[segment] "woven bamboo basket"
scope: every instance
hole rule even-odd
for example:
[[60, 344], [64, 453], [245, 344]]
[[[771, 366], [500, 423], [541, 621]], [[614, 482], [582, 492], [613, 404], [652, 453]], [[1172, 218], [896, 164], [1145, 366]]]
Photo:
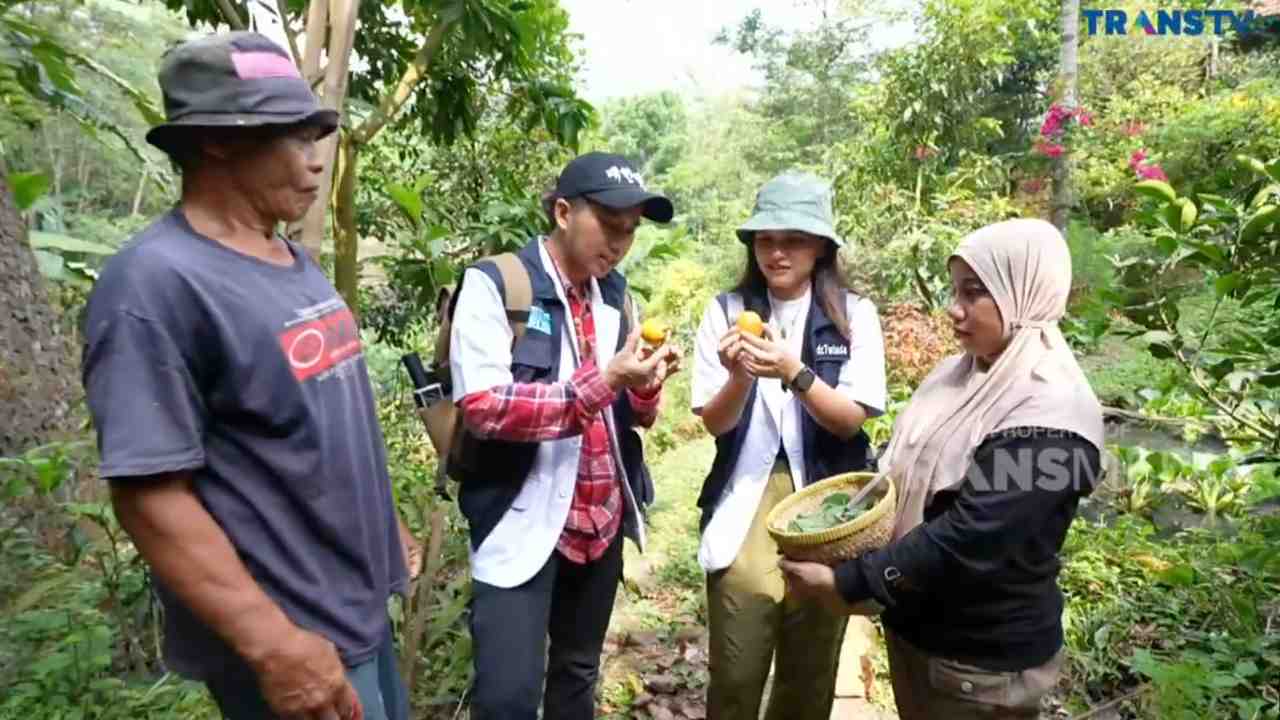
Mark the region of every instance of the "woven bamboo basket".
[[847, 522], [819, 532], [793, 532], [786, 530], [795, 516], [817, 508], [827, 496], [837, 492], [856, 493], [861, 487], [875, 478], [877, 474], [863, 472], [842, 474], [827, 478], [787, 497], [772, 510], [767, 519], [767, 529], [784, 555], [792, 560], [816, 562], [832, 565], [884, 546], [890, 541], [895, 520], [896, 502], [896, 487], [892, 478], [887, 478], [870, 496], [879, 498], [870, 509]]

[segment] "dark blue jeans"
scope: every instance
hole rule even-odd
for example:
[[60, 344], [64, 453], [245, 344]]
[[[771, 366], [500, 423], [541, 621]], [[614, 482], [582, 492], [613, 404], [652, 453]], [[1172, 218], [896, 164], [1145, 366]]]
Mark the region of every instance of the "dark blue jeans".
[[[398, 671], [394, 645], [389, 623], [386, 636], [373, 657], [359, 665], [347, 668], [348, 679], [359, 695], [365, 720], [408, 720], [408, 697]], [[206, 685], [226, 720], [273, 720], [277, 717], [269, 709], [259, 689], [257, 677], [247, 665], [238, 663], [215, 677], [206, 678]]]

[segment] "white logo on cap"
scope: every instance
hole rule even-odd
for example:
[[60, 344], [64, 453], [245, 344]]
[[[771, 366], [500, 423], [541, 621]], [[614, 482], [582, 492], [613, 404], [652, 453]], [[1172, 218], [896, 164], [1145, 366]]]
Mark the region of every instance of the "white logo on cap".
[[643, 187], [644, 183], [642, 176], [628, 167], [620, 167], [615, 165], [608, 168], [605, 173], [607, 177], [615, 182], [623, 182], [623, 181]]

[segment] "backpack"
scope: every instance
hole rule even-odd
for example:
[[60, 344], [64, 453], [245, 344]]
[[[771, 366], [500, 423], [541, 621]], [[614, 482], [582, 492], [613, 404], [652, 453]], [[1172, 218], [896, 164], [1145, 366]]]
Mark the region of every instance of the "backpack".
[[[402, 359], [415, 385], [414, 395], [418, 414], [426, 427], [429, 439], [439, 458], [435, 489], [440, 496], [448, 499], [447, 480], [461, 481], [461, 468], [467, 466], [476, 449], [476, 439], [465, 428], [462, 416], [452, 398], [452, 385], [450, 364], [452, 320], [462, 280], [453, 288], [442, 288], [436, 299], [436, 311], [440, 318], [440, 326], [435, 341], [430, 373], [425, 372], [416, 352], [405, 355]], [[507, 320], [512, 332], [512, 349], [525, 333], [532, 303], [532, 288], [528, 270], [515, 253], [503, 253], [480, 260], [495, 264], [503, 281], [503, 298]], [[623, 325], [619, 334], [618, 349], [623, 346], [630, 327], [634, 327], [635, 309], [629, 292], [624, 295]]]

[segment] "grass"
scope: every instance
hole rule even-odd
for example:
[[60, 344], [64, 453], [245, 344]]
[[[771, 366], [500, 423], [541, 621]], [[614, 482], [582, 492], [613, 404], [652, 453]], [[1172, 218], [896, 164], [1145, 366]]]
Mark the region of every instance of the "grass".
[[1179, 369], [1173, 361], [1158, 359], [1132, 341], [1114, 336], [1108, 336], [1101, 341], [1096, 352], [1080, 357], [1080, 363], [1097, 397], [1106, 405], [1136, 406], [1141, 404], [1137, 397], [1138, 392], [1147, 388], [1162, 388], [1178, 381]]
[[637, 624], [645, 630], [658, 630], [674, 621], [700, 621], [705, 618], [704, 595], [704, 574], [697, 560], [699, 541], [697, 498], [704, 478], [714, 456], [714, 443], [709, 436], [687, 441], [666, 453], [650, 467], [655, 483], [655, 501], [650, 509], [646, 551], [642, 556], [632, 543], [626, 545], [625, 565], [626, 591], [620, 595], [620, 604], [615, 612], [614, 627], [625, 630]]

